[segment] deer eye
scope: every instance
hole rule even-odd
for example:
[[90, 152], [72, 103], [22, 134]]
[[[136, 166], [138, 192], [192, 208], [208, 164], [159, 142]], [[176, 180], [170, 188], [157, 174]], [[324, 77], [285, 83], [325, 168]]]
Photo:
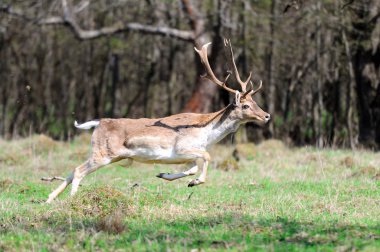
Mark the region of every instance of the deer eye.
[[246, 104], [242, 106], [243, 109], [247, 109], [250, 108], [248, 104], [247, 106]]

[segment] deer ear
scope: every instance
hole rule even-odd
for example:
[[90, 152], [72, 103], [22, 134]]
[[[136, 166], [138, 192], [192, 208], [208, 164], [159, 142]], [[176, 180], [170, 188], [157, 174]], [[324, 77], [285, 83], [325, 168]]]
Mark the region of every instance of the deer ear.
[[240, 92], [236, 90], [235, 95], [235, 100], [234, 104], [235, 106], [239, 106], [240, 104], [240, 100], [241, 96]]

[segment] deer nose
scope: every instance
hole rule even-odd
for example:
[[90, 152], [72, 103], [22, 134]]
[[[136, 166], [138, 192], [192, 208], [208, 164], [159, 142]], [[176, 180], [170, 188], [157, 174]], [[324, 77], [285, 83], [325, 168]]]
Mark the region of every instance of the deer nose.
[[265, 121], [268, 122], [269, 121], [271, 116], [269, 115], [271, 114], [266, 114], [265, 117]]

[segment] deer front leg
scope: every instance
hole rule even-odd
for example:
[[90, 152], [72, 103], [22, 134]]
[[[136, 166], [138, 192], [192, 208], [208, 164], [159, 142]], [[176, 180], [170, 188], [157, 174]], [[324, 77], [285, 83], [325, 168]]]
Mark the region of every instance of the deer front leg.
[[198, 169], [202, 167], [202, 172], [199, 178], [194, 180], [190, 182], [188, 186], [190, 187], [204, 183], [206, 179], [208, 162], [209, 162], [210, 158], [210, 156], [208, 152], [200, 150], [187, 150], [183, 151], [183, 150], [177, 152], [178, 157], [190, 160], [194, 160], [194, 165], [192, 168], [185, 172], [175, 174], [161, 173], [156, 176], [170, 181], [191, 175], [194, 175], [198, 170]]
[[184, 172], [174, 174], [166, 173], [161, 173], [156, 176], [156, 177], [165, 179], [166, 180], [170, 181], [185, 177], [190, 175], [194, 175], [196, 174], [198, 170], [198, 165], [195, 163], [197, 162], [194, 162], [190, 163], [190, 169]]
[[191, 187], [205, 183], [206, 179], [207, 173], [208, 164], [210, 160], [210, 156], [208, 152], [202, 152], [202, 156], [197, 159], [201, 163], [198, 165], [202, 166], [202, 172], [200, 176], [196, 179], [191, 181], [188, 185], [188, 187]]

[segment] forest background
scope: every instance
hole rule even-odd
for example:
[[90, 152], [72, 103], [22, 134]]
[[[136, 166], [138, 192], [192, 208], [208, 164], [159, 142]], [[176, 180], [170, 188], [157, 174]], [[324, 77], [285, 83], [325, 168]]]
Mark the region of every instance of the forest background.
[[[73, 122], [105, 117], [162, 117], [185, 111], [202, 112], [216, 111], [231, 102], [232, 97], [212, 83], [200, 77], [204, 70], [193, 48], [212, 41], [209, 59], [216, 73], [222, 79], [230, 68], [223, 49], [223, 38], [230, 38], [235, 52], [235, 59], [242, 76], [246, 77], [252, 70], [256, 86], [259, 80], [263, 80], [263, 90], [254, 97], [259, 105], [271, 114], [273, 119], [267, 127], [262, 128], [249, 124], [235, 136], [238, 141], [259, 141], [266, 138], [276, 138], [293, 145], [303, 145], [380, 148], [380, 2], [375, 0], [308, 0], [300, 1], [259, 0], [213, 0], [199, 1], [181, 0], [143, 1], [121, 0], [32, 0], [28, 1], [2, 0], [0, 4], [0, 136], [7, 139], [22, 137], [37, 133], [44, 133], [56, 139], [70, 139], [77, 133], [73, 128]], [[230, 86], [237, 88], [231, 80]]]

